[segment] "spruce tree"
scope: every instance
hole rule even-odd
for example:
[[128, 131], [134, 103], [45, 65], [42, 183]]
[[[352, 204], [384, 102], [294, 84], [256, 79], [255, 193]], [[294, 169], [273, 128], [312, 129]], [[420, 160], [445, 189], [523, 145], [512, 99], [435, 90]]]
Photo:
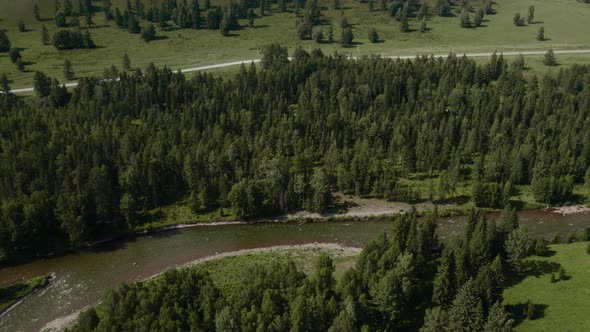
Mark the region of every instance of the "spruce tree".
[[528, 24], [533, 24], [534, 22], [535, 7], [532, 5], [531, 5], [528, 10], [528, 15], [527, 20]]
[[1, 73], [3, 74], [0, 74], [0, 92], [1, 90], [4, 94], [8, 94], [10, 91], [9, 80], [6, 74], [5, 73]]
[[19, 57], [16, 62], [16, 66], [18, 70], [22, 72], [23, 71], [25, 70], [24, 62], [23, 62], [21, 57]]
[[250, 8], [247, 13], [248, 24], [250, 28], [253, 28], [254, 26], [255, 19], [255, 15], [253, 10], [254, 9]]
[[13, 64], [16, 64], [17, 60], [22, 57], [18, 48], [11, 48], [9, 52], [9, 56], [10, 60]]
[[468, 11], [464, 8], [461, 11], [460, 19], [461, 23], [461, 27], [466, 28], [470, 28], [471, 26], [471, 22]]
[[420, 32], [424, 33], [425, 32], [428, 30], [426, 19], [426, 17], [424, 17], [421, 22], [420, 28]]
[[479, 27], [481, 24], [483, 20], [484, 16], [484, 9], [480, 7], [476, 12], [474, 16], [473, 25], [475, 27]]
[[41, 21], [40, 12], [40, 11], [39, 7], [37, 3], [35, 3], [33, 9], [34, 16], [35, 20], [40, 21]]
[[449, 325], [451, 331], [482, 331], [484, 323], [484, 314], [481, 301], [478, 295], [478, 291], [473, 280], [474, 279], [469, 279], [459, 290], [449, 310]]
[[402, 14], [399, 27], [400, 28], [400, 32], [405, 33], [410, 31], [408, 19], [407, 15], [405, 13], [403, 14]]
[[368, 38], [371, 43], [378, 43], [379, 41], [379, 37], [377, 32], [375, 28], [370, 28], [368, 34]]
[[131, 61], [127, 53], [124, 53], [122, 60], [122, 65], [123, 69], [127, 71], [131, 69]]
[[46, 75], [42, 72], [37, 71], [34, 76], [33, 79], [33, 84], [35, 93], [40, 97], [45, 97], [49, 96], [51, 87], [51, 79]]
[[45, 25], [42, 25], [41, 32], [41, 41], [43, 45], [47, 45], [50, 43], [50, 39], [48, 30]]
[[354, 36], [352, 30], [353, 29], [349, 26], [348, 26], [342, 30], [341, 43], [342, 46], [344, 47], [348, 46], [352, 43]]
[[548, 66], [556, 66], [557, 64], [557, 62], [554, 51], [551, 49], [547, 51], [544, 56], [543, 63]]
[[64, 77], [68, 80], [73, 80], [75, 76], [75, 75], [73, 70], [71, 61], [69, 59], [65, 59], [64, 63], [63, 74], [64, 72]]
[[537, 38], [538, 41], [544, 41], [545, 39], [545, 33], [544, 28], [545, 27], [541, 26], [538, 31]]
[[25, 32], [26, 30], [26, 26], [23, 19], [19, 19], [18, 22], [18, 28], [19, 32]]

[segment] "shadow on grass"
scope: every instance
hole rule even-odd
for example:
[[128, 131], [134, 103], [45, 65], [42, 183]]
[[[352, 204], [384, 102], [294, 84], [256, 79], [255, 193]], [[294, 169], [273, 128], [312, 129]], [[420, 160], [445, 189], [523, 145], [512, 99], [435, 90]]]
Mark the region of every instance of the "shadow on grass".
[[467, 203], [471, 201], [471, 197], [467, 195], [460, 195], [452, 197], [446, 199], [437, 201], [437, 203], [442, 204], [451, 204], [462, 205]]
[[[511, 313], [513, 317], [514, 321], [514, 326], [518, 326], [520, 324], [526, 319], [532, 320], [541, 319], [545, 317], [545, 313], [548, 305], [544, 304], [520, 303], [515, 304], [511, 304], [506, 307], [507, 311]], [[532, 309], [528, 308], [532, 305]], [[532, 315], [532, 317], [528, 317], [528, 315]]]
[[538, 278], [544, 275], [552, 274], [558, 272], [561, 266], [560, 263], [535, 260], [525, 261], [525, 269], [521, 273], [508, 276], [506, 280], [506, 285], [511, 286], [516, 285], [523, 281], [526, 278], [530, 276]]

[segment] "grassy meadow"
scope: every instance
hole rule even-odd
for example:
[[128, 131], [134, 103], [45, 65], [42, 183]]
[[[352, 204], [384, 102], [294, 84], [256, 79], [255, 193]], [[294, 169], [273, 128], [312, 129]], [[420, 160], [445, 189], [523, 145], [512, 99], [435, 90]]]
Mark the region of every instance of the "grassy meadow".
[[267, 266], [273, 262], [284, 262], [290, 259], [294, 261], [298, 268], [308, 274], [313, 273], [315, 260], [322, 254], [326, 254], [333, 258], [335, 270], [334, 272], [335, 278], [339, 279], [347, 269], [353, 266], [356, 262], [358, 256], [358, 252], [354, 250], [335, 248], [312, 248], [275, 249], [268, 251], [255, 252], [220, 258], [195, 265], [195, 268], [207, 270], [216, 284], [223, 292], [237, 287], [244, 279], [249, 277], [248, 271], [254, 267], [259, 266]]
[[[590, 331], [590, 316], [587, 311], [590, 306], [590, 288], [588, 284], [590, 277], [590, 255], [585, 252], [589, 242], [578, 242], [580, 243], [552, 245], [548, 257], [532, 257], [528, 259], [532, 267], [526, 277], [514, 286], [507, 288], [504, 293], [505, 303], [513, 306], [525, 303], [529, 300], [536, 305], [537, 318], [530, 320], [515, 315], [516, 331]], [[557, 276], [559, 268], [564, 268], [567, 277], [554, 283], [549, 282], [552, 273]]]
[[[13, 88], [31, 86], [33, 71], [43, 71], [63, 82], [63, 63], [66, 58], [70, 59], [77, 77], [102, 74], [104, 69], [113, 65], [120, 67], [123, 54], [128, 52], [133, 66], [143, 68], [149, 63], [179, 69], [227, 61], [259, 58], [259, 49], [268, 43], [277, 42], [288, 46], [291, 52], [297, 45], [309, 50], [319, 46], [327, 53], [338, 51], [354, 55], [380, 54], [384, 56], [457, 52], [516, 51], [520, 50], [577, 49], [590, 48], [590, 41], [587, 37], [587, 19], [590, 15], [590, 5], [573, 0], [516, 0], [512, 1], [498, 0], [494, 5], [497, 14], [486, 16], [480, 28], [464, 29], [459, 26], [459, 16], [445, 18], [430, 15], [427, 22], [429, 30], [422, 34], [419, 30], [420, 21], [416, 18], [410, 18], [411, 33], [400, 33], [398, 22], [376, 3], [371, 13], [367, 2], [343, 0], [344, 10], [333, 10], [333, 1], [319, 0], [322, 11], [323, 26], [333, 25], [335, 42], [318, 44], [311, 40], [298, 40], [295, 25], [296, 16], [291, 7], [282, 14], [274, 4], [264, 17], [256, 18], [254, 28], [248, 28], [246, 20], [239, 20], [241, 28], [224, 37], [216, 30], [178, 29], [172, 25], [160, 32], [161, 39], [147, 43], [141, 40], [140, 36], [119, 28], [112, 22], [105, 21], [99, 7], [101, 1], [94, 1], [97, 11], [91, 33], [98, 48], [91, 50], [75, 50], [59, 51], [50, 45], [41, 45], [41, 25], [45, 24], [51, 35], [58, 30], [53, 21], [53, 1], [31, 0], [16, 1], [0, 1], [0, 28], [6, 31], [14, 47], [20, 48], [26, 68], [25, 72], [19, 72], [9, 59], [6, 53], [0, 54], [0, 71], [8, 74]], [[342, 48], [338, 42], [341, 33], [340, 22], [344, 16], [352, 24], [355, 37], [353, 47]], [[511, 21], [516, 11], [526, 16], [530, 4], [536, 6], [535, 23], [521, 27], [515, 27]], [[563, 55], [557, 57], [564, 67], [574, 62], [590, 63], [590, 55]], [[367, 35], [369, 29], [375, 27], [382, 42], [370, 44]], [[33, 15], [33, 5], [36, 1], [40, 5], [42, 22], [35, 21]], [[542, 42], [535, 40], [539, 26], [544, 26], [547, 40]], [[531, 70], [544, 70], [548, 68], [540, 64], [540, 57], [535, 56]], [[18, 32], [17, 23], [21, 17], [27, 26], [27, 32]], [[123, 8], [125, 0], [113, 0], [114, 5]], [[473, 7], [478, 9], [480, 1], [472, 1]], [[214, 1], [212, 5], [222, 5], [221, 1]], [[83, 26], [84, 18], [80, 17]]]

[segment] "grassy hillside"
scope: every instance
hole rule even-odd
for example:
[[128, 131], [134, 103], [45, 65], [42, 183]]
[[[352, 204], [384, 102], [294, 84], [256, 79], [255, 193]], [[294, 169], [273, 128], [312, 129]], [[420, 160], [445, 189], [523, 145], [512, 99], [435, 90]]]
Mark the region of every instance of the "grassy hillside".
[[[553, 245], [549, 257], [533, 257], [528, 260], [535, 263], [535, 267], [527, 277], [516, 285], [505, 290], [504, 294], [506, 304], [515, 305], [525, 303], [529, 300], [536, 304], [538, 309], [538, 318], [533, 320], [516, 318], [516, 331], [588, 331], [590, 327], [590, 316], [587, 311], [590, 306], [590, 256], [586, 252], [587, 242]], [[557, 277], [557, 272], [560, 267], [565, 268], [567, 279], [551, 283], [550, 278], [553, 272]]]
[[[102, 12], [96, 13], [91, 31], [98, 48], [90, 51], [86, 50], [57, 51], [53, 46], [42, 45], [40, 39], [41, 24], [45, 24], [51, 36], [58, 29], [53, 22], [53, 1], [22, 0], [24, 1], [0, 1], [0, 29], [6, 30], [14, 46], [21, 48], [27, 72], [18, 72], [5, 53], [0, 55], [0, 72], [8, 72], [14, 88], [29, 86], [34, 71], [41, 70], [64, 81], [62, 65], [65, 58], [70, 58], [77, 76], [100, 75], [105, 68], [113, 64], [120, 67], [122, 55], [127, 51], [132, 61], [132, 65], [142, 68], [150, 62], [175, 68], [183, 68], [225, 61], [258, 58], [260, 47], [271, 42], [278, 42], [289, 46], [292, 51], [297, 45], [309, 49], [319, 46], [326, 52], [340, 51], [355, 55], [377, 54], [388, 55], [403, 55], [424, 53], [471, 52], [509, 50], [590, 48], [590, 40], [586, 39], [587, 19], [590, 15], [590, 5], [573, 0], [518, 0], [512, 1], [498, 0], [494, 7], [497, 13], [486, 17], [480, 28], [466, 29], [459, 27], [459, 16], [444, 18], [430, 15], [427, 22], [429, 30], [425, 33], [419, 32], [419, 19], [410, 18], [411, 33], [401, 33], [397, 21], [375, 3], [373, 12], [369, 12], [368, 3], [343, 0], [345, 10], [333, 10], [333, 1], [320, 0], [323, 25], [333, 25], [335, 42], [318, 44], [310, 40], [299, 40], [296, 35], [295, 26], [296, 15], [292, 10], [281, 14], [275, 4], [265, 17], [255, 19], [255, 28], [248, 28], [246, 20], [240, 20], [241, 29], [231, 32], [230, 36], [223, 38], [218, 30], [175, 29], [174, 25], [158, 33], [164, 38], [148, 43], [143, 42], [139, 36], [117, 28], [113, 21], [105, 23]], [[353, 47], [343, 49], [338, 42], [341, 33], [340, 22], [344, 16], [352, 24], [355, 37]], [[522, 27], [515, 27], [511, 21], [516, 11], [526, 16], [529, 5], [534, 5], [536, 9], [536, 23]], [[369, 43], [367, 33], [371, 27], [376, 28], [382, 42], [375, 44]], [[40, 3], [42, 22], [34, 21], [32, 6], [36, 1]], [[547, 41], [542, 42], [536, 41], [536, 32], [541, 25], [545, 27]], [[28, 29], [25, 33], [17, 30], [17, 20], [23, 18]], [[590, 63], [590, 56], [577, 55], [572, 57], [578, 62]], [[571, 56], [561, 56], [567, 66]], [[114, 0], [115, 4], [121, 7], [126, 1]], [[479, 7], [479, 1], [472, 1], [474, 9]], [[94, 1], [96, 7], [100, 1]], [[84, 18], [80, 17], [83, 26]]]

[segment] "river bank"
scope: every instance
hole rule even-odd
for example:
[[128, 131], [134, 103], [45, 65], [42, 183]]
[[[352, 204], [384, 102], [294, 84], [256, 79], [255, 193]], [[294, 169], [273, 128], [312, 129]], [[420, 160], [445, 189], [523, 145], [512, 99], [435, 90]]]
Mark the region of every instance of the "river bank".
[[[254, 262], [258, 263], [263, 259], [262, 255], [275, 255], [277, 258], [282, 256], [291, 257], [296, 254], [299, 257], [305, 257], [305, 261], [310, 262], [321, 253], [325, 253], [331, 256], [333, 260], [357, 256], [361, 253], [362, 249], [358, 247], [350, 247], [335, 243], [310, 243], [301, 245], [282, 245], [264, 248], [243, 249], [232, 252], [221, 253], [194, 260], [176, 268], [180, 269], [191, 268], [221, 260], [232, 259], [237, 259], [246, 260], [251, 259], [250, 263]], [[94, 306], [100, 305], [100, 302], [87, 306], [70, 314], [56, 319], [48, 323], [41, 329], [42, 331], [61, 332], [73, 325], [80, 313]], [[139, 282], [145, 282], [157, 278], [168, 270], [152, 275]], [[217, 266], [217, 270], [226, 269], [234, 262], [228, 262], [222, 267]], [[214, 278], [222, 283], [228, 283], [228, 280], [220, 280], [220, 276], [215, 275]], [[300, 258], [300, 268], [306, 270], [302, 259]], [[208, 266], [208, 271], [213, 274], [220, 271], [211, 271]], [[235, 269], [231, 271], [235, 274]]]
[[[336, 243], [344, 247], [361, 248], [369, 241], [390, 230], [393, 220], [390, 216], [384, 219], [365, 221], [353, 218], [339, 222], [293, 222], [242, 224], [230, 223], [213, 227], [188, 227], [161, 232], [155, 232], [122, 240], [114, 240], [68, 255], [39, 260], [0, 270], [0, 283], [7, 285], [37, 276], [55, 273], [58, 277], [42, 291], [36, 292], [0, 319], [0, 332], [27, 331], [39, 331], [48, 323], [67, 316], [96, 303], [103, 297], [105, 290], [115, 288], [121, 283], [139, 282], [167, 270], [180, 267], [215, 255], [245, 250], [283, 246], [293, 246]], [[533, 236], [544, 236], [551, 239], [557, 232], [563, 236], [571, 232], [581, 232], [590, 225], [590, 217], [586, 214], [573, 214], [565, 216], [545, 210], [519, 211], [519, 219], [529, 230]], [[437, 232], [442, 241], [462, 232], [466, 221], [466, 216], [454, 217], [441, 217]], [[492, 212], [488, 217], [493, 218], [498, 215]]]
[[40, 276], [28, 280], [5, 287], [0, 288], [0, 319], [7, 313], [34, 293], [39, 290], [47, 286], [54, 276]]

